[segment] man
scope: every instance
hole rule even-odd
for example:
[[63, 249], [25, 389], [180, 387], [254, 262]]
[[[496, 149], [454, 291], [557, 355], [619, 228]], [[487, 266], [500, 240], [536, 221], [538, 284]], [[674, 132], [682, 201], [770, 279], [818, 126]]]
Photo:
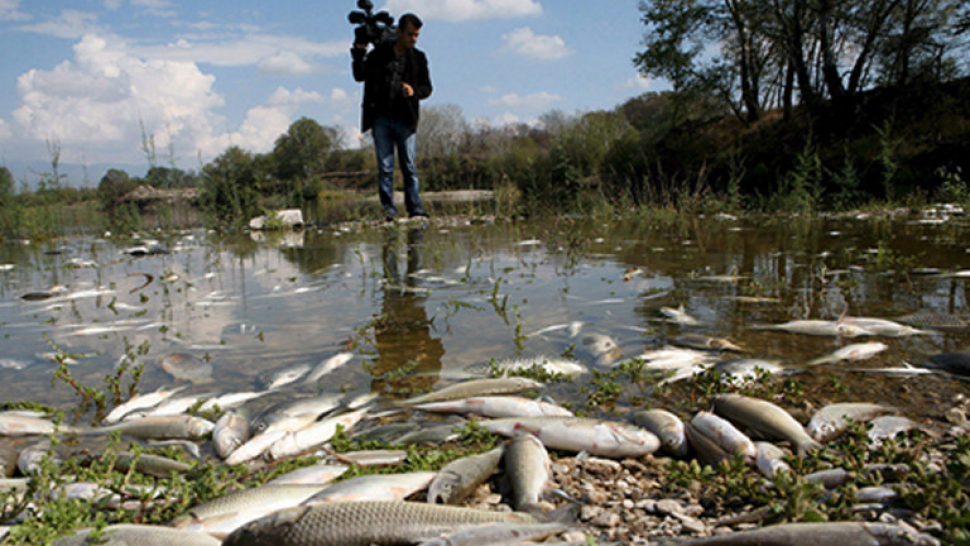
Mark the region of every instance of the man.
[[422, 22], [415, 14], [407, 13], [400, 18], [395, 42], [377, 43], [370, 53], [366, 53], [366, 43], [356, 42], [351, 50], [353, 74], [356, 81], [364, 83], [361, 130], [365, 132], [372, 129], [378, 164], [379, 194], [386, 220], [393, 221], [398, 213], [393, 201], [393, 169], [396, 149], [404, 182], [405, 205], [410, 218], [427, 218], [419, 197], [419, 182], [416, 170], [416, 131], [419, 119], [419, 101], [429, 97], [432, 91], [427, 59], [423, 52], [415, 48]]

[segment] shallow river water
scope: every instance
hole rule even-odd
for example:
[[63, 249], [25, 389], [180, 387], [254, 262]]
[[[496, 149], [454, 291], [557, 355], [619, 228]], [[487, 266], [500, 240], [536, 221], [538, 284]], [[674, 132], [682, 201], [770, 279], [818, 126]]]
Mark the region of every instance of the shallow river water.
[[[837, 319], [846, 309], [851, 317], [897, 318], [921, 310], [967, 316], [968, 224], [959, 217], [941, 223], [848, 217], [800, 222], [776, 219], [697, 218], [666, 226], [628, 220], [604, 224], [565, 219], [523, 224], [437, 220], [429, 224], [332, 226], [282, 234], [246, 234], [233, 239], [202, 231], [150, 234], [168, 253], [137, 256], [124, 252], [144, 241], [80, 237], [42, 244], [8, 243], [0, 252], [0, 400], [31, 400], [69, 409], [80, 397], [64, 382], [52, 379], [51, 352], [73, 357], [70, 373], [78, 382], [99, 388], [128, 353], [146, 366], [139, 385], [142, 393], [183, 381], [160, 368], [158, 358], [175, 352], [198, 356], [212, 363], [212, 379], [190, 386], [199, 393], [261, 390], [269, 374], [298, 365], [312, 366], [344, 350], [356, 357], [315, 385], [295, 384], [280, 392], [326, 391], [399, 397], [443, 385], [480, 370], [492, 360], [545, 355], [573, 357], [593, 371], [610, 367], [585, 341], [605, 335], [618, 343], [614, 363], [663, 346], [686, 331], [728, 339], [744, 349], [743, 356], [772, 360], [794, 370], [855, 340], [763, 330], [755, 327], [801, 319]], [[866, 373], [858, 368], [892, 368], [921, 363], [936, 353], [968, 349], [969, 330], [962, 328], [880, 340], [890, 348], [866, 361], [817, 366], [796, 376], [813, 402], [851, 399], [893, 403], [913, 418], [939, 423], [954, 397], [966, 391], [966, 384], [949, 376]], [[593, 413], [591, 373], [556, 386], [555, 399]], [[650, 402], [651, 386], [625, 385], [616, 408]], [[660, 309], [682, 307], [698, 324], [682, 325], [668, 320]], [[50, 298], [27, 301], [23, 295], [48, 291]]]

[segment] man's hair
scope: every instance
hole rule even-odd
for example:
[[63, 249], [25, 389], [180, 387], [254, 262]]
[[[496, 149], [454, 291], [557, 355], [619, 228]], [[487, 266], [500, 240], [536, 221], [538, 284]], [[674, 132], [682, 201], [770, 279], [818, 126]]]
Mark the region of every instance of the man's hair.
[[406, 13], [400, 17], [399, 22], [399, 28], [405, 28], [409, 25], [413, 26], [414, 29], [419, 29], [422, 27], [423, 23], [420, 18], [416, 15], [412, 13]]

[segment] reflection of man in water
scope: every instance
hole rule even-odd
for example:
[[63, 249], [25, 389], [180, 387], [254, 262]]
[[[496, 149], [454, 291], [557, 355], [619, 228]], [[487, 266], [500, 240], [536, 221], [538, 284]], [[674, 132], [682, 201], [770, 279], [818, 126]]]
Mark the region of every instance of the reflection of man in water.
[[407, 268], [404, 276], [400, 274], [397, 254], [400, 231], [396, 229], [387, 230], [383, 247], [384, 286], [383, 313], [376, 322], [375, 330], [376, 344], [379, 355], [373, 374], [378, 375], [388, 375], [395, 391], [418, 390], [427, 390], [436, 382], [444, 350], [441, 340], [431, 337], [432, 322], [428, 319], [425, 306], [426, 292], [416, 285], [416, 280], [411, 275], [421, 269], [421, 248], [424, 226], [416, 226], [407, 230]]

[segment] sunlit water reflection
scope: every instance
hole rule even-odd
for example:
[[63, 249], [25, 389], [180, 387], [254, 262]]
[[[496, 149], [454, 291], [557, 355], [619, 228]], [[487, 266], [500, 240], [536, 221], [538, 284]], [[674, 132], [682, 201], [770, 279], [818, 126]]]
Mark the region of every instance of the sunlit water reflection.
[[[156, 364], [161, 355], [180, 352], [210, 359], [214, 382], [193, 387], [200, 392], [261, 390], [261, 380], [273, 371], [302, 364], [312, 366], [341, 351], [351, 350], [356, 358], [314, 385], [292, 385], [288, 392], [341, 391], [399, 397], [462, 377], [494, 358], [569, 354], [593, 369], [597, 357], [582, 340], [593, 335], [609, 335], [619, 343], [622, 356], [633, 357], [687, 331], [728, 338], [746, 349], [746, 356], [773, 360], [796, 368], [851, 341], [752, 329], [757, 325], [812, 318], [836, 319], [847, 307], [851, 315], [891, 318], [921, 310], [967, 314], [966, 279], [951, 274], [970, 266], [966, 226], [953, 222], [934, 226], [866, 220], [831, 220], [808, 223], [698, 219], [663, 230], [628, 221], [601, 226], [565, 220], [533, 224], [364, 226], [228, 239], [200, 231], [157, 235], [169, 254], [130, 256], [112, 240], [80, 238], [44, 245], [9, 244], [1, 251], [0, 296], [0, 400], [31, 400], [69, 408], [80, 400], [72, 388], [51, 378], [55, 367], [44, 355], [58, 350], [79, 360], [70, 373], [81, 383], [100, 388], [127, 352], [147, 365], [139, 387], [145, 392], [175, 381]], [[936, 419], [965, 384], [949, 377], [866, 374], [845, 369], [899, 367], [904, 362], [924, 362], [931, 354], [967, 348], [967, 331], [957, 330], [903, 338], [882, 339], [891, 349], [866, 362], [823, 366], [798, 376], [815, 400], [852, 399], [893, 402], [917, 417]], [[589, 393], [589, 374], [556, 388], [558, 398], [582, 409]], [[684, 327], [664, 320], [660, 308], [681, 306], [700, 323]], [[630, 386], [619, 400], [621, 408], [632, 397], [649, 399], [650, 391]], [[47, 300], [25, 301], [22, 295], [65, 287]], [[581, 322], [578, 334], [564, 326]]]

